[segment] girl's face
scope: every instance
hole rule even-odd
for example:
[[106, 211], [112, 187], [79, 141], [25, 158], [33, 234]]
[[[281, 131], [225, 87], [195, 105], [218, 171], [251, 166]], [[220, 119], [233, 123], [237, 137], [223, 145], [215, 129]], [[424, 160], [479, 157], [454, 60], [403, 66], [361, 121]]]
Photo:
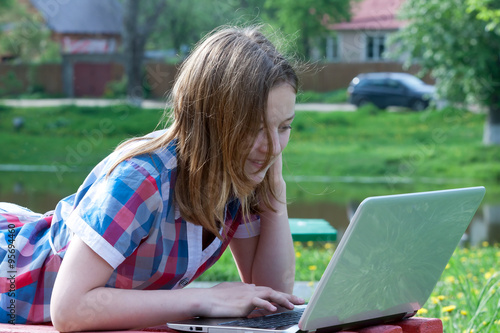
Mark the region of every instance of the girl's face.
[[245, 172], [256, 184], [262, 182], [268, 170], [276, 160], [287, 145], [289, 140], [291, 128], [291, 124], [295, 116], [295, 90], [288, 84], [282, 84], [271, 89], [268, 97], [266, 113], [268, 128], [271, 136], [272, 144], [271, 161], [266, 167], [260, 170], [263, 166], [268, 152], [268, 144], [266, 134], [263, 123], [252, 147], [244, 166]]

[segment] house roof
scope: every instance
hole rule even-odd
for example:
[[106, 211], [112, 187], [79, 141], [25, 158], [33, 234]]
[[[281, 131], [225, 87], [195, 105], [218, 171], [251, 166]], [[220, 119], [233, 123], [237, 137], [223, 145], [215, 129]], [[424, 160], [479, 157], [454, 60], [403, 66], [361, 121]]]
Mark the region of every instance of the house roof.
[[121, 3], [117, 0], [68, 0], [61, 2], [48, 2], [45, 0], [30, 0], [31, 4], [42, 14], [49, 28], [53, 31], [58, 33], [75, 34], [121, 34], [122, 30], [122, 21], [123, 13]]
[[362, 0], [360, 1], [353, 1], [351, 11], [351, 19], [349, 22], [345, 22], [334, 24], [329, 27], [332, 30], [342, 31], [351, 30], [396, 30], [402, 27], [406, 23], [396, 19], [397, 12], [404, 0]]

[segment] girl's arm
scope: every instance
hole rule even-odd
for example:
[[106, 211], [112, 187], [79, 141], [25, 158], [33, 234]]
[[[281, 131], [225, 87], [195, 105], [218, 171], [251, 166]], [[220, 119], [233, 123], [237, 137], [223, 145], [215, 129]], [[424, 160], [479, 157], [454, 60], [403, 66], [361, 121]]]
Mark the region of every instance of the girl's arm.
[[167, 322], [185, 318], [200, 316], [211, 317], [228, 317], [245, 316], [257, 306], [273, 312], [276, 308], [271, 302], [290, 308], [298, 302], [296, 297], [269, 288], [241, 283], [224, 283], [208, 289], [191, 288], [175, 290], [159, 290], [153, 291], [118, 289], [104, 287], [113, 272], [113, 268], [75, 235], [66, 253], [55, 282], [50, 305], [51, 319], [56, 329], [60, 331], [103, 330], [114, 330], [147, 327], [165, 324]]
[[278, 196], [278, 200], [272, 198], [272, 204], [276, 212], [267, 209], [262, 212], [261, 217], [261, 228], [260, 235], [252, 238], [244, 239], [233, 239], [230, 244], [233, 255], [237, 264], [243, 282], [269, 287], [287, 293], [292, 293], [293, 289], [295, 274], [295, 253], [288, 218], [286, 203], [286, 185], [282, 175], [282, 162], [281, 154], [269, 171], [273, 173], [274, 183]]

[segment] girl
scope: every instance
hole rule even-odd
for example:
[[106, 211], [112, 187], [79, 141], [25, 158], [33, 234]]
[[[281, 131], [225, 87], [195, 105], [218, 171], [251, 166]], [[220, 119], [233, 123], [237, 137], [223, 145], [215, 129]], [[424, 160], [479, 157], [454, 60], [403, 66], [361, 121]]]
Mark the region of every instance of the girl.
[[[282, 175], [282, 152], [289, 140], [298, 80], [292, 67], [257, 28], [225, 28], [213, 33], [200, 43], [182, 66], [172, 92], [172, 125], [164, 130], [125, 142], [94, 168], [75, 194], [62, 200], [51, 214], [41, 215], [11, 204], [0, 204], [1, 322], [30, 323], [51, 321], [59, 331], [123, 329], [152, 326], [179, 319], [198, 316], [211, 317], [244, 316], [256, 307], [272, 311], [279, 305], [289, 308], [304, 301], [292, 295], [295, 268], [294, 253], [286, 209], [285, 184]], [[208, 289], [183, 288], [217, 261], [228, 245], [231, 249], [241, 277], [242, 283], [223, 283]], [[10, 290], [11, 278], [15, 278], [15, 290]]]

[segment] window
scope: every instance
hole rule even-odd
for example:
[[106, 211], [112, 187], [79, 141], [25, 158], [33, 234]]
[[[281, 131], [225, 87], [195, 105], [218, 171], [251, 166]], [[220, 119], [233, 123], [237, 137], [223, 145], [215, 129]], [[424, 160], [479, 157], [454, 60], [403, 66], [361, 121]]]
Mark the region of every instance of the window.
[[326, 40], [326, 60], [329, 61], [333, 61], [338, 59], [338, 44], [339, 44], [338, 40], [338, 36], [328, 36]]
[[379, 60], [383, 59], [383, 54], [385, 50], [385, 36], [367, 36], [366, 43], [366, 59], [369, 60]]
[[403, 88], [403, 87], [401, 83], [395, 80], [388, 79], [387, 82], [387, 86], [392, 89], [398, 90], [402, 90]]
[[375, 78], [373, 79], [363, 79], [359, 82], [358, 87], [384, 87], [385, 85], [385, 80], [383, 79], [379, 79]]

